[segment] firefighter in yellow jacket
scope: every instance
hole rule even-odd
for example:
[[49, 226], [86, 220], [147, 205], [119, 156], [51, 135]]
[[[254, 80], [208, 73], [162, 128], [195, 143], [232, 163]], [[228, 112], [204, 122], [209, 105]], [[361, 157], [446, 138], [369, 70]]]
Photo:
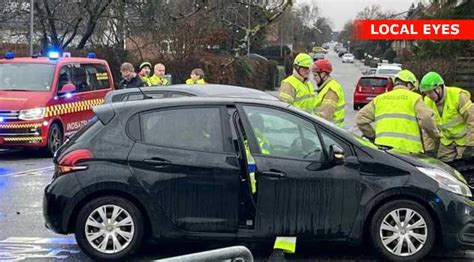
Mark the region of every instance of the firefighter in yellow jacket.
[[279, 90], [279, 99], [284, 102], [286, 102], [308, 112], [313, 113], [315, 105], [315, 97], [314, 88], [312, 84], [309, 80], [310, 69], [313, 61], [310, 55], [303, 53], [299, 53], [294, 60], [293, 74], [282, 81], [281, 86]]
[[468, 160], [474, 158], [474, 107], [471, 101], [471, 97], [468, 91], [455, 87], [450, 87], [446, 86], [442, 77], [437, 72], [429, 72], [422, 78], [420, 86], [420, 91], [425, 94], [424, 102], [434, 111], [437, 124], [441, 132], [441, 138], [438, 140], [434, 140], [429, 137], [424, 137], [425, 147], [430, 154], [445, 162], [450, 162], [462, 158]]
[[190, 85], [199, 84], [197, 85], [206, 84], [206, 82], [204, 79], [204, 70], [200, 68], [196, 68], [191, 71], [190, 78], [186, 80], [186, 84]]
[[[421, 130], [426, 131], [427, 135], [434, 139], [438, 139], [440, 135], [435, 123], [433, 111], [424, 103], [420, 94], [414, 92], [418, 87], [418, 83], [414, 74], [407, 70], [401, 70], [394, 78], [394, 83], [395, 87], [392, 91], [379, 95], [372, 101], [361, 109], [356, 116], [356, 122], [363, 135], [373, 141], [378, 145], [406, 151], [412, 153], [424, 153]], [[375, 123], [375, 130], [372, 128], [371, 123]]]
[[336, 80], [332, 79], [330, 75], [332, 71], [332, 65], [328, 59], [320, 59], [315, 61], [312, 67], [312, 70], [316, 84], [318, 85], [315, 106], [315, 114], [335, 124], [340, 127], [344, 127], [345, 107], [345, 98], [343, 88]]

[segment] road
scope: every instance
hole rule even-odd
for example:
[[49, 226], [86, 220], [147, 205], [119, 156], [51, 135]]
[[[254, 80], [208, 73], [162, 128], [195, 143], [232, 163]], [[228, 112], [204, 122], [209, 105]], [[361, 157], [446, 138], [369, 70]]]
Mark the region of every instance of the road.
[[[0, 151], [0, 261], [20, 260], [25, 261], [49, 261], [53, 259], [61, 259], [65, 261], [88, 261], [87, 257], [79, 249], [72, 235], [66, 236], [54, 234], [45, 228], [42, 213], [42, 195], [44, 187], [51, 181], [53, 166], [50, 158], [44, 157], [41, 153], [33, 151]], [[318, 261], [358, 261], [362, 259], [366, 261], [377, 261], [365, 248], [350, 248], [344, 247], [344, 252], [340, 252], [341, 248], [332, 246], [323, 245], [321, 246], [299, 246], [297, 254], [292, 256], [291, 259]], [[355, 84], [363, 67], [360, 63], [350, 64], [343, 64], [339, 58], [333, 53], [329, 53], [328, 58], [333, 62], [334, 68], [333, 77], [339, 81], [344, 88], [346, 99], [346, 128], [352, 131], [356, 131], [355, 120], [355, 113], [352, 108], [352, 95]], [[136, 256], [136, 260], [149, 260], [207, 250], [220, 247], [214, 244], [189, 245], [162, 245], [149, 244]], [[461, 253], [447, 255], [442, 253], [443, 258], [436, 255], [429, 259], [452, 261], [454, 257], [463, 258], [467, 261], [472, 261], [473, 255]], [[261, 260], [269, 255], [270, 248], [266, 246], [252, 247], [255, 256]]]

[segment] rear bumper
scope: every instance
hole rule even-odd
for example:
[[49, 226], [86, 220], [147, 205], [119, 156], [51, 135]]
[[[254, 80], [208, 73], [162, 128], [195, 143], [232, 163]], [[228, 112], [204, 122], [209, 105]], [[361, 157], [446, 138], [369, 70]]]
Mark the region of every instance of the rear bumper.
[[375, 98], [378, 94], [364, 93], [360, 93], [356, 92], [354, 93], [353, 104], [356, 105], [363, 105], [367, 104]]
[[45, 147], [47, 143], [47, 137], [49, 125], [48, 121], [42, 120], [35, 121], [25, 121], [7, 122], [0, 124], [0, 148], [34, 148]]

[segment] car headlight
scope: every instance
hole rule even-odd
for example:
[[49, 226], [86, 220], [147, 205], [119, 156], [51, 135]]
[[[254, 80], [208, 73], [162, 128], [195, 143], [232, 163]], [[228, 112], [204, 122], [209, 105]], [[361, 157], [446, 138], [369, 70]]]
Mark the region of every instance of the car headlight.
[[472, 193], [468, 186], [464, 183], [460, 181], [453, 176], [442, 170], [434, 168], [417, 167], [418, 170], [423, 173], [430, 177], [438, 183], [439, 187], [452, 192], [463, 196], [472, 197]]
[[36, 120], [44, 118], [46, 111], [46, 109], [44, 108], [33, 108], [35, 109], [30, 109], [20, 110], [18, 118], [22, 120]]

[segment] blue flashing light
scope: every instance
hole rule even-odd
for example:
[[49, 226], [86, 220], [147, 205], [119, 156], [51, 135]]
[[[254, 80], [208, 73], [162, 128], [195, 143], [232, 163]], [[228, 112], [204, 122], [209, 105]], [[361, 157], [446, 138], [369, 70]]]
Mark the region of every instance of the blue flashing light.
[[60, 52], [58, 51], [49, 51], [47, 54], [48, 58], [51, 59], [58, 59], [60, 56]]
[[92, 52], [90, 52], [87, 54], [87, 58], [96, 58], [96, 54]]
[[9, 51], [5, 52], [5, 56], [4, 54], [5, 59], [11, 59], [15, 58], [15, 53], [11, 51]]
[[441, 199], [439, 198], [435, 198], [435, 202], [438, 203], [442, 202], [441, 201]]
[[65, 96], [67, 98], [71, 98], [72, 97], [72, 93], [66, 93]]
[[5, 119], [3, 119], [5, 118], [0, 116], [0, 122], [4, 122]]

